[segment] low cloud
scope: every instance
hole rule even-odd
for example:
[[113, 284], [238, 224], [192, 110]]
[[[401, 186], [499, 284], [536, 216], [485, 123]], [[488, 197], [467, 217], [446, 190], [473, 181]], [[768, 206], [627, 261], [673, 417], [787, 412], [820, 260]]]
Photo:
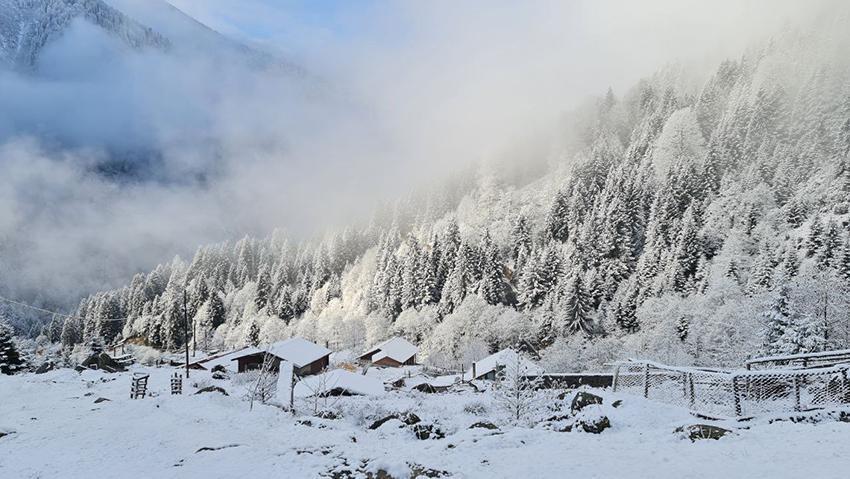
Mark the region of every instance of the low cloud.
[[[299, 64], [301, 72], [259, 69], [215, 51], [132, 51], [97, 27], [79, 20], [43, 51], [36, 74], [0, 73], [0, 247], [0, 290], [32, 298], [71, 301], [84, 292], [124, 283], [129, 275], [180, 254], [190, 254], [198, 244], [285, 228], [300, 236], [362, 216], [383, 201], [473, 162], [508, 157], [519, 163], [558, 153], [558, 120], [588, 94], [602, 94], [610, 84], [619, 92], [672, 59], [707, 68], [726, 56], [738, 56], [744, 45], [816, 9], [791, 1], [714, 2], [709, 6], [697, 1], [377, 2], [342, 4], [330, 12], [266, 0], [175, 0], [171, 3], [221, 31]], [[107, 159], [114, 167], [131, 168], [135, 175], [117, 177], [101, 167]], [[113, 2], [143, 8], [132, 0]]]

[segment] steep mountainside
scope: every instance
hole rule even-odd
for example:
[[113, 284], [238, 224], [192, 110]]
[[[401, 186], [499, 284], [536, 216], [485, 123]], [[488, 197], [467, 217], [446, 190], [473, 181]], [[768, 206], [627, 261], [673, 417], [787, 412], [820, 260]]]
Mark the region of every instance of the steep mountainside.
[[200, 345], [230, 346], [264, 342], [297, 334], [341, 348], [359, 349], [397, 333], [422, 345], [422, 359], [445, 366], [466, 363], [502, 346], [515, 345], [541, 355], [546, 364], [562, 369], [595, 368], [615, 358], [634, 354], [682, 364], [735, 364], [754, 353], [789, 353], [850, 346], [850, 235], [850, 64], [845, 12], [823, 20], [816, 33], [786, 31], [768, 43], [722, 63], [708, 79], [693, 85], [678, 68], [666, 68], [619, 97], [610, 91], [576, 116], [577, 154], [532, 184], [517, 189], [484, 165], [474, 187], [414, 197], [399, 204], [391, 218], [377, 219], [367, 228], [346, 230], [312, 243], [290, 244], [283, 235], [201, 247], [190, 263], [178, 259], [135, 277], [128, 287], [96, 294], [82, 301], [77, 313], [85, 320], [54, 321], [45, 333], [69, 347], [96, 338], [137, 337], [156, 347], [176, 348], [182, 345], [182, 298], [186, 292]]
[[222, 57], [230, 61], [242, 61], [252, 67], [275, 68], [294, 74], [303, 74], [304, 72], [298, 65], [264, 51], [256, 49], [223, 35], [191, 17], [164, 0], [105, 0], [112, 6], [132, 18], [149, 26], [170, 40], [176, 50], [183, 53]]
[[41, 51], [50, 41], [59, 38], [74, 19], [83, 19], [96, 25], [134, 49], [151, 48], [166, 50], [172, 45], [167, 38], [121, 13], [101, 0], [0, 0], [0, 65], [4, 64], [8, 67], [25, 70], [34, 68]]

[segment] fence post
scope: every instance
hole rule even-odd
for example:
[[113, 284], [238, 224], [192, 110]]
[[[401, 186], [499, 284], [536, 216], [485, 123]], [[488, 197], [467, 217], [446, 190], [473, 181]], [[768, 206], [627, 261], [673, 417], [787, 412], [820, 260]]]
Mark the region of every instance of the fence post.
[[649, 364], [645, 362], [644, 369], [644, 397], [648, 399], [649, 387]]
[[740, 392], [738, 384], [738, 376], [733, 374], [732, 379], [732, 383], [734, 399], [735, 413], [736, 416], [741, 416], [742, 414]]
[[614, 376], [612, 382], [612, 391], [615, 392], [617, 391], [618, 382], [620, 369], [620, 365], [619, 364], [615, 367]]
[[801, 408], [800, 385], [799, 379], [799, 375], [795, 374], [793, 379], [793, 383], [795, 395], [795, 410], [800, 412]]
[[840, 402], [844, 403], [848, 401], [847, 396], [847, 368], [843, 369], [842, 368], [841, 387], [841, 397]]
[[171, 381], [171, 395], [182, 395], [182, 383], [183, 379], [181, 375], [174, 371]]
[[690, 408], [693, 409], [695, 402], [695, 396], [693, 378], [693, 374], [691, 373], [687, 373], [687, 380], [689, 384], [688, 386], [689, 390], [689, 400]]

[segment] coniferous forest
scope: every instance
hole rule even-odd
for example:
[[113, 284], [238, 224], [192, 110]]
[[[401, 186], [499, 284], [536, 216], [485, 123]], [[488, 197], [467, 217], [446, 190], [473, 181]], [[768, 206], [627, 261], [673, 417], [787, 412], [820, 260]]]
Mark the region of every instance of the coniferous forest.
[[183, 297], [199, 349], [264, 344], [296, 334], [338, 349], [360, 350], [397, 333], [420, 345], [422, 359], [437, 366], [457, 366], [509, 345], [530, 351], [555, 370], [594, 370], [609, 361], [635, 355], [683, 365], [738, 364], [749, 355], [808, 352], [850, 346], [850, 173], [850, 61], [847, 36], [838, 21], [816, 31], [786, 31], [703, 74], [678, 65], [668, 66], [623, 92], [608, 91], [570, 113], [563, 127], [564, 146], [538, 176], [517, 178], [497, 163], [483, 163], [458, 181], [415, 193], [383, 209], [370, 221], [308, 240], [294, 240], [279, 230], [269, 236], [201, 246], [192, 258], [176, 258], [134, 278], [123, 288], [92, 294], [80, 302], [75, 318], [57, 319], [45, 327], [44, 335], [71, 350], [99, 338], [109, 344], [118, 337], [169, 351], [184, 346]]

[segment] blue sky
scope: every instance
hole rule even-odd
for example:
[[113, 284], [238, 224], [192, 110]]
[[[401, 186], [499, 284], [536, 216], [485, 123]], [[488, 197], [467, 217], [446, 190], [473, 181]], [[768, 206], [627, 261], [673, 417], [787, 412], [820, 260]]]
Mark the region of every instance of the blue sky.
[[363, 39], [373, 33], [375, 16], [381, 9], [382, 3], [377, 0], [359, 0], [355, 1], [331, 0], [168, 0], [175, 6], [209, 26], [223, 33], [244, 40], [266, 44], [271, 48], [278, 49], [295, 56], [310, 55], [330, 44]]

